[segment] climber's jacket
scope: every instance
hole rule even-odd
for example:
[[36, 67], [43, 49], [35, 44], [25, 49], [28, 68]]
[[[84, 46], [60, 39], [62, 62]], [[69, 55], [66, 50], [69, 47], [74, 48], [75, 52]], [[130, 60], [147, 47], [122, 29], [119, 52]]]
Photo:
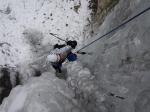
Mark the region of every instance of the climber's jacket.
[[50, 52], [50, 53], [47, 57], [47, 61], [54, 63], [60, 62], [63, 63], [67, 57], [69, 53], [70, 55], [72, 48], [72, 47], [68, 45], [59, 49], [57, 48]]

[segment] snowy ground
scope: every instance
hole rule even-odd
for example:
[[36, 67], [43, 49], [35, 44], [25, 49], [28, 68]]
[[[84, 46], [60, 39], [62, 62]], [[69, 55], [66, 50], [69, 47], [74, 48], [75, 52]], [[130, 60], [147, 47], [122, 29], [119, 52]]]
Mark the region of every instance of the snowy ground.
[[41, 76], [43, 77], [35, 78], [33, 78], [28, 81], [28, 83], [22, 86], [18, 86], [12, 90], [12, 91], [9, 97], [5, 99], [3, 103], [0, 107], [0, 112], [36, 112], [34, 111], [39, 112], [84, 112], [84, 110], [82, 110], [81, 105], [77, 103], [77, 102], [73, 97], [75, 96], [72, 90], [70, 89], [65, 81], [57, 78], [54, 74], [49, 73], [45, 73]]
[[[82, 41], [83, 37], [83, 31], [86, 24], [88, 24], [87, 18], [91, 17], [89, 16], [90, 12], [88, 9], [88, 0], [73, 0], [75, 1], [69, 0], [66, 1], [62, 0], [1, 0], [0, 3], [0, 57], [1, 57], [0, 61], [0, 65], [4, 65], [7, 64], [12, 66], [16, 66], [18, 64], [26, 62], [27, 64], [27, 60], [31, 60], [35, 56], [33, 52], [37, 52], [35, 51], [40, 48], [41, 50], [45, 46], [49, 46], [53, 45], [59, 41], [49, 34], [49, 33], [53, 33], [58, 35], [59, 36], [64, 39], [74, 39], [78, 40], [79, 44]], [[7, 44], [2, 44], [5, 43]]]

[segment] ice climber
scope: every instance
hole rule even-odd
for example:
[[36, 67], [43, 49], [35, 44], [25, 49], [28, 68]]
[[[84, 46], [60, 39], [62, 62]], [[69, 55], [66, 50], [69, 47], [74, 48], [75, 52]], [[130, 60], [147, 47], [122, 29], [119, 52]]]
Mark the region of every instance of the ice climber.
[[72, 50], [76, 48], [77, 44], [77, 41], [67, 41], [66, 44], [59, 45], [57, 44], [54, 45], [54, 51], [53, 49], [47, 57], [47, 60], [49, 63], [50, 61], [53, 67], [56, 71], [56, 73], [60, 73], [62, 72], [61, 67], [62, 67], [62, 63], [67, 59], [70, 61], [76, 61], [77, 57], [78, 56], [74, 53], [72, 53]]

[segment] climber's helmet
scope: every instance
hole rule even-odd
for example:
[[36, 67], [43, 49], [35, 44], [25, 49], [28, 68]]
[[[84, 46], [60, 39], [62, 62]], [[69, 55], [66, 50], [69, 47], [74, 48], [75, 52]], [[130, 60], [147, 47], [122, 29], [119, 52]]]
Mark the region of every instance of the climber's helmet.
[[75, 41], [69, 41], [71, 40], [67, 41], [67, 45], [71, 46], [74, 50], [77, 45], [77, 41], [73, 40]]

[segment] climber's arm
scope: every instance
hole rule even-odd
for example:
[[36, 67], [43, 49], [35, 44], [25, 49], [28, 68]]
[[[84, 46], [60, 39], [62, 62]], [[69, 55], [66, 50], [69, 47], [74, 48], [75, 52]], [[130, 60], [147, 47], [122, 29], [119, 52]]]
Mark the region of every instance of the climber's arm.
[[58, 49], [62, 48], [66, 46], [65, 44], [60, 44], [62, 45], [55, 44], [53, 48], [54, 49], [58, 48]]

